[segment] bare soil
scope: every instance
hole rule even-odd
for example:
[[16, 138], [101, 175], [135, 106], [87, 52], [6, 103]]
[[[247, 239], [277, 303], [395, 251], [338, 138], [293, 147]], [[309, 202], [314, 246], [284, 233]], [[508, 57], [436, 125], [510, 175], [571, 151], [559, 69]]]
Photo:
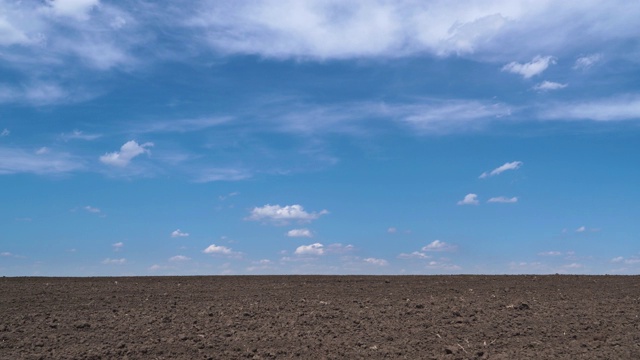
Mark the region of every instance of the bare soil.
[[640, 277], [636, 276], [281, 276], [70, 278], [0, 278], [0, 359], [343, 359], [367, 358], [414, 359], [640, 359]]

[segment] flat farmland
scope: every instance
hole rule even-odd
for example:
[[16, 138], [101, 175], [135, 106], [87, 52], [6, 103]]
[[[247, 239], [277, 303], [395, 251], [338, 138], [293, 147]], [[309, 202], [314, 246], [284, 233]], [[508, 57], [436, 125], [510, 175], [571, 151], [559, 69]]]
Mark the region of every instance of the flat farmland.
[[0, 359], [365, 359], [640, 359], [640, 276], [583, 276], [561, 275], [529, 276], [474, 276], [252, 276], [49, 278], [0, 278]]

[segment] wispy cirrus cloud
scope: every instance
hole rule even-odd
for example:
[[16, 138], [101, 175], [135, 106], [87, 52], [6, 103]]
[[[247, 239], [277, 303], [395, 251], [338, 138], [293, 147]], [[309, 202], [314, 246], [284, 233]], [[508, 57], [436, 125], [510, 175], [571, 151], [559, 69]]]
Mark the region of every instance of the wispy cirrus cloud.
[[518, 197], [511, 197], [500, 196], [496, 197], [493, 197], [488, 200], [487, 201], [487, 202], [492, 203], [517, 203], [518, 201]]
[[67, 153], [54, 152], [52, 151], [46, 153], [38, 154], [31, 151], [26, 151], [18, 148], [0, 147], [0, 174], [31, 173], [41, 175], [58, 175], [70, 173], [81, 170], [85, 168], [84, 161]]
[[545, 80], [545, 81], [542, 82], [537, 84], [533, 87], [534, 90], [539, 91], [548, 91], [561, 89], [565, 88], [569, 85], [568, 84], [564, 84]]
[[122, 265], [126, 263], [128, 261], [124, 258], [115, 259], [109, 258], [107, 258], [102, 261], [102, 264], [109, 265]]
[[544, 109], [540, 111], [540, 118], [548, 120], [581, 120], [604, 121], [613, 121], [636, 120], [640, 117], [640, 94], [624, 94], [602, 99], [597, 99], [584, 101], [557, 103], [551, 104]]
[[540, 56], [538, 55], [532, 59], [532, 61], [525, 63], [512, 62], [507, 64], [503, 66], [502, 71], [508, 72], [521, 75], [526, 79], [530, 78], [543, 72], [551, 65], [556, 63], [555, 59], [551, 56]]
[[521, 161], [515, 161], [511, 162], [508, 162], [488, 172], [484, 172], [478, 177], [482, 179], [498, 175], [506, 171], [512, 170], [516, 170], [523, 166], [523, 162]]
[[425, 246], [420, 250], [425, 251], [452, 251], [456, 250], [457, 247], [443, 241], [438, 240], [434, 240], [434, 241]]
[[573, 69], [578, 70], [587, 70], [603, 60], [603, 55], [598, 53], [594, 54], [580, 57], [576, 60], [574, 64]]

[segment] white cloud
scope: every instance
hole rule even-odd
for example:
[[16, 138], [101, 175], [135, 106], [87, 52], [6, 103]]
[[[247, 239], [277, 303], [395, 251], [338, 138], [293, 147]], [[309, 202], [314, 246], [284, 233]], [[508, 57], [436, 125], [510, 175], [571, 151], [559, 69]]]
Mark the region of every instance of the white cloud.
[[493, 170], [489, 172], [485, 172], [480, 175], [479, 178], [485, 178], [501, 174], [503, 172], [509, 170], [516, 170], [520, 168], [523, 164], [523, 162], [519, 161], [515, 161], [511, 162], [508, 162]]
[[324, 248], [323, 244], [319, 243], [313, 243], [315, 244], [305, 245], [300, 246], [293, 252], [297, 255], [323, 255], [325, 251]]
[[115, 259], [107, 258], [101, 262], [103, 263], [101, 264], [114, 265], [121, 265], [126, 263], [126, 259], [125, 258]]
[[580, 227], [575, 230], [575, 231], [579, 233], [584, 232], [586, 231], [586, 227], [584, 226], [580, 226]]
[[518, 197], [512, 197], [510, 198], [502, 196], [498, 196], [500, 197], [494, 197], [490, 198], [487, 202], [492, 203], [514, 203], [518, 202]]
[[611, 262], [616, 263], [622, 263], [626, 265], [633, 265], [640, 264], [640, 257], [636, 256], [629, 257], [627, 258], [620, 256], [612, 259], [611, 258]]
[[562, 252], [556, 251], [549, 251], [545, 252], [541, 252], [537, 254], [540, 256], [558, 256], [562, 255]]
[[445, 242], [438, 240], [434, 240], [434, 241], [425, 246], [420, 250], [425, 251], [452, 251], [456, 249], [456, 247]]
[[91, 9], [99, 5], [99, 0], [48, 0], [47, 3], [51, 8], [56, 15], [65, 16], [73, 18], [77, 20], [87, 20], [89, 17], [89, 13]]
[[397, 232], [397, 228], [393, 227], [389, 227], [387, 230], [387, 234], [388, 233], [392, 234]]
[[72, 132], [68, 134], [64, 134], [64, 133], [60, 135], [60, 138], [65, 141], [78, 139], [79, 140], [84, 140], [89, 141], [97, 139], [101, 137], [103, 135], [97, 134], [86, 134], [82, 131], [78, 130], [73, 130]]
[[0, 256], [6, 257], [10, 257], [14, 255], [13, 254], [9, 252], [2, 252], [1, 251]]
[[562, 89], [567, 87], [569, 85], [560, 83], [545, 80], [545, 81], [542, 82], [537, 84], [533, 87], [534, 90], [539, 91], [545, 91]]
[[217, 52], [229, 54], [248, 54], [271, 58], [332, 59], [382, 57], [394, 58], [425, 53], [438, 56], [454, 55], [499, 58], [518, 56], [531, 56], [536, 53], [559, 52], [586, 46], [596, 47], [622, 39], [632, 39], [639, 33], [635, 26], [639, 7], [633, 2], [579, 2], [561, 3], [552, 1], [496, 0], [479, 2], [470, 0], [452, 3], [445, 1], [331, 1], [313, 0], [307, 1], [283, 0], [240, 2], [223, 2], [211, 0], [199, 4], [187, 22]]
[[355, 250], [354, 246], [350, 244], [346, 245], [344, 245], [340, 243], [334, 243], [329, 245], [325, 248], [326, 252], [326, 253], [339, 254], [343, 254], [351, 252]]
[[452, 272], [458, 271], [462, 270], [462, 267], [458, 265], [449, 263], [444, 261], [437, 261], [433, 260], [435, 261], [429, 261], [427, 264], [427, 268]]
[[563, 268], [568, 269], [580, 269], [584, 267], [584, 265], [577, 263], [573, 263], [569, 264], [563, 265]]
[[45, 154], [34, 154], [33, 151], [25, 151], [20, 149], [8, 148], [4, 148], [0, 147], [0, 174], [29, 173], [44, 175], [54, 175], [67, 173], [82, 169], [83, 165], [81, 161], [70, 155], [65, 153], [56, 153], [52, 152]]
[[501, 70], [521, 75], [526, 79], [536, 75], [540, 74], [546, 70], [550, 64], [555, 64], [555, 59], [550, 56], [535, 56], [531, 62], [522, 64], [517, 62], [512, 62], [506, 65]]
[[422, 133], [446, 133], [458, 130], [480, 129], [488, 120], [493, 120], [511, 115], [511, 108], [501, 103], [493, 103], [465, 100], [448, 100], [444, 101], [429, 100], [411, 104], [393, 104], [387, 105], [379, 115], [390, 115], [409, 125]]
[[145, 153], [149, 153], [148, 148], [153, 146], [154, 144], [149, 142], [144, 144], [140, 145], [135, 141], [131, 140], [126, 143], [121, 147], [119, 152], [106, 153], [100, 157], [100, 161], [108, 165], [123, 167], [127, 166], [132, 159], [140, 155]]
[[38, 149], [35, 152], [36, 155], [42, 155], [50, 153], [52, 151], [47, 147], [42, 147]]
[[6, 136], [10, 135], [10, 130], [9, 130], [6, 128], [4, 128], [0, 133], [0, 137], [6, 137]]
[[373, 258], [364, 258], [363, 261], [370, 264], [378, 266], [386, 266], [388, 265], [388, 261], [383, 259]]
[[171, 237], [175, 238], [178, 237], [188, 237], [189, 235], [189, 233], [183, 232], [179, 229], [175, 229], [171, 234]]
[[169, 259], [170, 262], [179, 262], [191, 260], [192, 259], [186, 256], [181, 255], [177, 255], [170, 258]]
[[293, 229], [287, 232], [287, 236], [290, 237], [305, 237], [309, 238], [313, 237], [313, 233], [308, 229], [304, 228], [300, 229]]
[[97, 208], [90, 206], [86, 205], [83, 209], [88, 212], [93, 213], [99, 213], [102, 211], [98, 208]]
[[590, 68], [602, 60], [603, 57], [602, 54], [592, 54], [590, 55], [584, 56], [577, 59], [573, 67], [574, 69], [579, 70], [586, 70]]
[[115, 251], [119, 251], [124, 247], [124, 243], [122, 242], [118, 242], [113, 244], [112, 245], [112, 246], [114, 250]]
[[640, 95], [636, 94], [626, 94], [604, 99], [600, 99], [577, 102], [558, 103], [547, 106], [541, 111], [539, 115], [542, 119], [555, 120], [580, 120], [607, 121], [640, 120]]
[[220, 246], [213, 244], [211, 244], [211, 245], [204, 249], [202, 253], [209, 254], [210, 254], [232, 255], [233, 251], [229, 248], [224, 246]]
[[470, 193], [466, 195], [465, 195], [464, 199], [457, 202], [458, 205], [478, 205], [479, 203], [478, 199], [477, 198], [477, 194]]
[[249, 171], [244, 169], [224, 168], [210, 168], [208, 169], [199, 169], [198, 173], [195, 177], [195, 182], [202, 183], [212, 182], [219, 181], [235, 181], [244, 180], [252, 177], [252, 173]]
[[317, 219], [321, 216], [329, 213], [326, 209], [319, 212], [307, 213], [301, 205], [288, 205], [283, 207], [279, 205], [269, 205], [269, 204], [262, 207], [256, 207], [252, 209], [251, 214], [247, 219], [256, 221], [261, 220], [267, 220], [279, 222], [285, 222], [290, 220], [305, 221], [309, 221]]
[[428, 259], [432, 257], [422, 252], [415, 251], [411, 253], [402, 253], [398, 255], [398, 258], [403, 259]]

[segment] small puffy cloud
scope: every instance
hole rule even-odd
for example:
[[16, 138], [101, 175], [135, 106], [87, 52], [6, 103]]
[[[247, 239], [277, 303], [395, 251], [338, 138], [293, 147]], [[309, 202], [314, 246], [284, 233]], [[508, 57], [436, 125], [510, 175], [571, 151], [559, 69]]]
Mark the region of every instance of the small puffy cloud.
[[531, 62], [526, 63], [522, 64], [517, 62], [512, 62], [506, 65], [501, 70], [504, 71], [521, 75], [526, 79], [530, 78], [543, 72], [548, 68], [550, 64], [555, 64], [555, 59], [550, 56], [535, 56]]
[[233, 251], [229, 248], [224, 246], [220, 246], [213, 244], [211, 244], [211, 245], [204, 249], [202, 253], [209, 254], [210, 254], [232, 255]]
[[188, 261], [192, 259], [186, 256], [181, 255], [177, 255], [170, 258], [169, 259], [170, 262], [179, 262]]
[[46, 147], [42, 147], [38, 149], [35, 152], [36, 155], [42, 155], [50, 153], [50, 149]]
[[451, 251], [455, 250], [455, 246], [449, 244], [445, 242], [438, 240], [434, 240], [434, 241], [425, 246], [420, 250], [425, 251]]
[[501, 174], [502, 173], [509, 170], [516, 170], [520, 168], [523, 164], [523, 162], [521, 161], [514, 161], [512, 162], [508, 162], [496, 168], [489, 172], [484, 172], [478, 177], [481, 178], [481, 179]]
[[567, 87], [569, 85], [556, 82], [548, 81], [546, 81], [546, 80], [542, 82], [537, 84], [533, 87], [534, 90], [539, 91], [545, 91], [562, 89]]
[[304, 228], [300, 229], [293, 229], [287, 232], [287, 236], [290, 237], [305, 237], [309, 238], [313, 237], [313, 236], [312, 232], [308, 229]]
[[562, 255], [562, 252], [556, 251], [549, 251], [545, 252], [541, 252], [537, 254], [540, 256], [558, 256]]
[[0, 256], [5, 257], [9, 257], [13, 256], [13, 254], [9, 252], [2, 252], [1, 251]]
[[121, 265], [126, 263], [126, 259], [125, 258], [115, 259], [107, 258], [101, 262], [103, 263], [101, 264], [112, 265]]
[[510, 198], [502, 196], [498, 196], [500, 197], [494, 197], [490, 198], [487, 202], [492, 203], [514, 203], [518, 202], [518, 198], [516, 197], [512, 197]]
[[97, 208], [90, 206], [85, 206], [83, 209], [88, 212], [93, 213], [99, 213], [102, 211], [98, 208]]
[[477, 194], [470, 193], [466, 195], [465, 195], [464, 199], [457, 202], [458, 205], [478, 205], [479, 203], [478, 199], [477, 198]]
[[124, 243], [122, 242], [118, 242], [113, 244], [112, 245], [112, 246], [114, 250], [115, 251], [119, 251], [124, 247]]
[[573, 67], [573, 69], [578, 70], [586, 70], [590, 68], [594, 65], [602, 60], [602, 55], [600, 54], [592, 54], [590, 55], [581, 57], [577, 59]]
[[387, 230], [388, 233], [392, 234], [397, 232], [397, 228], [393, 227], [389, 227]]
[[106, 153], [100, 157], [100, 161], [105, 164], [113, 166], [124, 167], [128, 165], [131, 160], [137, 156], [145, 153], [149, 153], [148, 148], [153, 146], [153, 143], [148, 142], [141, 145], [135, 141], [131, 140], [126, 143], [121, 147], [119, 152]]
[[373, 258], [367, 258], [363, 260], [363, 261], [370, 264], [378, 266], [386, 266], [388, 265], [388, 261], [383, 259]]
[[586, 231], [586, 227], [585, 226], [581, 226], [574, 231], [576, 232], [581, 233]]
[[325, 251], [324, 248], [323, 244], [319, 243], [313, 243], [315, 244], [305, 245], [300, 246], [293, 252], [297, 255], [323, 255]]
[[171, 237], [175, 238], [178, 237], [188, 237], [189, 235], [189, 233], [183, 232], [179, 229], [177, 229], [171, 233]]
[[614, 257], [616, 258], [611, 259], [611, 262], [618, 263], [623, 261], [624, 259], [624, 257], [620, 256], [618, 257]]
[[306, 212], [302, 206], [297, 204], [284, 206], [276, 205], [269, 205], [269, 204], [262, 207], [256, 207], [251, 211], [251, 215], [246, 219], [255, 221], [262, 220], [268, 220], [278, 222], [286, 222], [290, 220], [305, 221], [309, 221], [317, 219], [323, 215], [328, 214], [328, 210], [323, 210], [319, 212]]
[[6, 128], [4, 129], [0, 132], [0, 137], [4, 137], [10, 135], [10, 130], [9, 130]]

